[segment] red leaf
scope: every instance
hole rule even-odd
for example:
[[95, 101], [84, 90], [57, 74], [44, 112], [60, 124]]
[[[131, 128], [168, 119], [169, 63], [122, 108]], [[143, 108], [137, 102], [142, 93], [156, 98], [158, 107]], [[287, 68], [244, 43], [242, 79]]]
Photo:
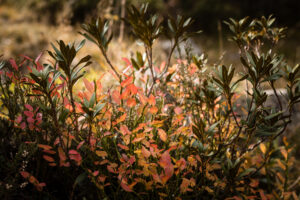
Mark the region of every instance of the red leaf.
[[26, 127], [26, 123], [24, 122], [20, 124], [20, 128], [24, 130]]
[[56, 154], [56, 151], [50, 150], [43, 150], [44, 153], [50, 154], [54, 155], [52, 154]]
[[34, 113], [30, 111], [24, 111], [24, 114], [28, 117], [33, 117], [34, 115]]
[[117, 173], [114, 168], [110, 165], [108, 165], [107, 168], [109, 172], [113, 173]]
[[27, 121], [29, 124], [33, 124], [35, 120], [31, 117], [29, 117], [28, 116]]
[[29, 173], [25, 171], [21, 171], [20, 174], [26, 179], [31, 175]]
[[10, 59], [9, 61], [12, 67], [17, 71], [18, 71], [18, 66], [15, 61], [14, 59]]
[[82, 160], [82, 158], [80, 154], [75, 150], [69, 150], [69, 154], [70, 158], [71, 159], [77, 162], [77, 165], [81, 165], [80, 164]]
[[13, 74], [13, 72], [6, 72], [6, 75], [10, 78], [12, 78]]
[[96, 172], [95, 170], [92, 174], [93, 176], [97, 176], [99, 173], [98, 169]]
[[131, 165], [136, 161], [135, 156], [131, 156], [129, 160], [128, 161]]
[[29, 57], [25, 55], [21, 55], [21, 57], [23, 57], [28, 60], [32, 62], [34, 60]]
[[35, 62], [37, 64], [43, 54], [43, 52], [42, 52], [36, 57]]
[[143, 145], [142, 147], [142, 153], [145, 158], [147, 158], [151, 155], [150, 151], [148, 151]]
[[22, 119], [22, 118], [21, 114], [20, 117], [19, 115], [15, 121], [17, 124], [21, 123]]
[[127, 66], [130, 66], [131, 64], [131, 62], [129, 61], [130, 60], [124, 57], [121, 59], [126, 62]]
[[80, 149], [82, 145], [83, 145], [85, 141], [81, 141], [77, 146], [76, 148], [77, 150]]
[[65, 154], [62, 148], [60, 147], [58, 147], [58, 152], [60, 160], [60, 164], [61, 166], [64, 165], [64, 164], [66, 160], [67, 159]]

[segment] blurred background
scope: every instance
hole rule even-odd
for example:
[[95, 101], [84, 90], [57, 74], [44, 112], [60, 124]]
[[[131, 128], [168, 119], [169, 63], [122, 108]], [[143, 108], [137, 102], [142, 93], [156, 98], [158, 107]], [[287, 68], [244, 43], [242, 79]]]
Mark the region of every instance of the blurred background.
[[[116, 65], [124, 65], [121, 57], [128, 57], [139, 48], [133, 40], [132, 34], [128, 25], [123, 23], [120, 19], [126, 15], [125, 7], [130, 4], [138, 5], [147, 2], [151, 5], [149, 7], [151, 12], [160, 14], [161, 19], [169, 15], [174, 16], [180, 14], [191, 17], [195, 20], [194, 29], [204, 31], [199, 36], [190, 41], [195, 53], [205, 52], [212, 63], [217, 61], [222, 54], [225, 64], [240, 62], [239, 61], [236, 48], [233, 43], [228, 42], [229, 32], [223, 21], [230, 17], [239, 19], [246, 16], [255, 17], [274, 15], [277, 20], [277, 26], [288, 26], [287, 39], [279, 44], [278, 51], [286, 56], [290, 65], [299, 62], [300, 46], [300, 0], [261, 0], [257, 1], [249, 0], [0, 0], [0, 55], [3, 54], [5, 59], [23, 54], [33, 57], [37, 56], [40, 52], [50, 48], [50, 42], [62, 39], [68, 42], [79, 41], [83, 39], [78, 33], [81, 24], [93, 17], [100, 16], [110, 20], [111, 25], [114, 35], [114, 39], [109, 52]], [[96, 61], [93, 67], [98, 70], [105, 70], [105, 64], [102, 60], [96, 47], [89, 43], [88, 52], [94, 56]], [[168, 41], [162, 41], [156, 44], [157, 60], [159, 61], [163, 60], [168, 47]], [[119, 51], [114, 51], [115, 47]]]

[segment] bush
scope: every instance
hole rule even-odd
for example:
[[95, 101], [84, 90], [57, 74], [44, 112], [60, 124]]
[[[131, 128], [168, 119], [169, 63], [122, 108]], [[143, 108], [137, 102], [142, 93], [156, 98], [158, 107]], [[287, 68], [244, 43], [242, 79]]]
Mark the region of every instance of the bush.
[[[116, 86], [105, 91], [101, 84], [101, 79], [90, 81], [84, 78], [84, 70], [91, 62], [91, 56], [77, 58], [78, 51], [84, 46], [85, 40], [77, 44], [66, 44], [61, 40], [48, 52], [53, 61], [48, 63], [41, 64], [38, 57], [33, 59], [26, 56], [18, 63], [12, 59], [7, 63], [1, 63], [1, 181], [1, 197], [5, 199], [61, 199], [65, 198], [74, 199], [224, 199], [297, 199], [296, 187], [289, 174], [293, 168], [292, 148], [284, 137], [282, 141], [278, 140], [290, 122], [293, 105], [299, 101], [299, 64], [292, 68], [285, 63], [282, 57], [272, 52], [274, 46], [283, 36], [284, 28], [273, 28], [274, 17], [250, 20], [246, 18], [238, 21], [231, 19], [227, 23], [240, 50], [240, 56], [245, 72], [238, 76], [233, 66], [209, 66], [205, 55], [193, 55], [187, 48], [186, 59], [180, 59], [172, 65], [172, 55], [175, 48], [193, 34], [189, 31], [193, 21], [180, 16], [176, 19], [168, 19], [168, 30], [163, 30], [155, 15], [146, 15], [147, 4], [138, 9], [132, 6], [128, 10], [128, 22], [137, 38], [142, 42], [145, 48], [145, 54], [138, 52], [130, 59], [125, 59], [128, 65], [127, 69], [122, 73], [114, 66], [106, 54], [112, 37], [107, 34], [109, 24], [99, 18], [84, 25], [82, 35], [98, 46], [116, 80]], [[152, 44], [163, 34], [167, 36], [172, 44], [167, 61], [159, 66], [153, 60]], [[279, 105], [277, 109], [267, 107], [265, 103], [269, 97], [263, 90], [267, 84], [274, 92]], [[276, 83], [283, 80], [286, 84], [288, 104], [283, 105], [276, 89]], [[236, 102], [243, 96], [243, 92], [238, 92], [237, 87], [243, 81], [246, 86], [246, 105], [240, 105]], [[86, 89], [75, 94], [74, 86], [81, 78]]]

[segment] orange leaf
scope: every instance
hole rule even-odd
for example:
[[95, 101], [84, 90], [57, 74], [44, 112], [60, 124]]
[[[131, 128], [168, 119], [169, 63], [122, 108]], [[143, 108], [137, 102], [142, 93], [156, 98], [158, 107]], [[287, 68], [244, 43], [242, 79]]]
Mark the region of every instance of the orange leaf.
[[158, 134], [161, 140], [165, 142], [167, 141], [167, 135], [165, 131], [161, 129], [158, 129]]
[[120, 105], [121, 101], [121, 96], [119, 91], [117, 90], [115, 90], [113, 91], [111, 96], [113, 101], [119, 105]]
[[172, 165], [171, 161], [171, 157], [168, 151], [165, 151], [161, 156], [161, 158], [159, 162], [160, 166], [163, 168], [170, 167], [168, 166]]
[[141, 134], [136, 134], [135, 138], [132, 140], [132, 144], [133, 143], [139, 142], [145, 138], [145, 133], [139, 133]]
[[138, 90], [136, 86], [132, 83], [133, 84], [128, 85], [127, 88], [131, 93], [133, 95], [137, 94]]
[[128, 77], [128, 78], [123, 81], [122, 81], [121, 85], [122, 87], [126, 87], [127, 85], [133, 81], [133, 77]]
[[83, 78], [83, 81], [86, 88], [90, 93], [93, 93], [94, 91], [94, 84], [89, 82], [86, 78]]
[[121, 144], [118, 144], [119, 147], [124, 150], [128, 150], [130, 149], [126, 146]]
[[182, 108], [178, 107], [177, 106], [174, 110], [174, 112], [178, 115], [182, 113]]
[[42, 191], [43, 187], [47, 186], [46, 185], [45, 183], [39, 183], [35, 185], [37, 190], [40, 191]]
[[46, 161], [50, 162], [54, 162], [55, 161], [52, 157], [45, 155], [43, 155], [43, 157]]
[[185, 178], [184, 177], [180, 186], [180, 189], [181, 193], [185, 193], [187, 190], [190, 184], [190, 181], [187, 179]]
[[156, 106], [152, 106], [150, 109], [150, 113], [153, 114], [157, 113], [158, 112], [158, 108]]
[[147, 97], [143, 94], [141, 93], [143, 92], [139, 92], [139, 99], [141, 103], [141, 104], [145, 105], [147, 102]]
[[161, 183], [161, 180], [158, 174], [152, 174], [153, 180], [157, 183]]
[[188, 70], [190, 74], [191, 75], [192, 75], [197, 71], [197, 67], [193, 62], [188, 68]]
[[121, 125], [120, 127], [120, 131], [122, 134], [123, 135], [127, 135], [131, 134], [131, 130], [130, 132], [128, 128], [126, 125]]
[[163, 169], [164, 167], [165, 176], [162, 176], [162, 180], [164, 184], [165, 183], [167, 182], [169, 178], [171, 178], [174, 172], [174, 167], [171, 161], [171, 157], [168, 151], [165, 151], [161, 156], [159, 163], [159, 164]]
[[117, 124], [124, 121], [126, 118], [127, 114], [126, 113], [124, 114], [116, 120], [116, 124]]
[[108, 165], [107, 168], [109, 172], [113, 173], [117, 173], [114, 166], [112, 165]]
[[267, 200], [267, 197], [265, 195], [263, 190], [259, 190], [260, 195], [261, 199], [262, 200]]
[[128, 192], [132, 192], [132, 190], [127, 184], [122, 181], [120, 184], [120, 185], [124, 190]]
[[38, 144], [38, 148], [39, 147], [45, 150], [49, 150], [53, 148], [52, 147], [48, 145], [40, 144]]
[[136, 104], [136, 100], [133, 98], [129, 98], [127, 101], [127, 106], [130, 107], [134, 107]]
[[149, 98], [148, 99], [148, 103], [153, 106], [157, 103], [156, 102], [155, 97], [151, 94]]

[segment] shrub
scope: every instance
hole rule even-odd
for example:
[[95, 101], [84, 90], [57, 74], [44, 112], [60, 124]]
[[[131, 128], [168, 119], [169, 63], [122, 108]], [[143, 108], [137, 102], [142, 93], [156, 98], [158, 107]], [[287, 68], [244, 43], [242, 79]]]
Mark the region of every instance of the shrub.
[[[231, 19], [227, 23], [240, 50], [241, 61], [245, 72], [238, 76], [233, 66], [209, 66], [204, 54], [197, 56], [187, 52], [186, 58], [173, 63], [171, 59], [175, 48], [193, 34], [188, 30], [194, 21], [180, 16], [176, 19], [168, 18], [168, 29], [164, 30], [158, 21], [156, 15], [147, 15], [147, 4], [138, 9], [132, 6], [128, 10], [128, 22], [137, 38], [142, 42], [145, 48], [145, 54], [137, 52], [135, 58], [125, 59], [128, 65], [126, 71], [122, 73], [114, 66], [107, 55], [107, 50], [112, 37], [107, 34], [109, 24], [99, 18], [84, 25], [82, 35], [98, 46], [116, 79], [116, 85], [105, 91], [101, 84], [101, 79], [90, 81], [84, 78], [84, 70], [91, 62], [91, 56], [77, 58], [78, 51], [84, 46], [85, 40], [77, 44], [65, 44], [62, 40], [53, 45], [53, 50], [48, 52], [53, 62], [41, 64], [38, 57], [33, 59], [26, 56], [18, 63], [12, 59], [7, 64], [1, 63], [1, 164], [1, 197], [7, 199], [23, 198], [76, 199], [84, 198], [90, 199], [259, 199], [297, 198], [295, 184], [288, 178], [293, 166], [292, 148], [284, 137], [281, 143], [277, 138], [283, 134], [291, 119], [292, 106], [299, 101], [299, 64], [292, 68], [285, 63], [282, 57], [273, 52], [273, 47], [283, 36], [284, 29], [273, 28], [273, 17], [250, 20], [246, 18], [238, 21]], [[153, 60], [152, 46], [156, 39], [165, 33], [172, 44], [167, 61], [159, 66]], [[274, 92], [279, 105], [278, 109], [265, 106], [268, 96], [263, 90], [267, 84]], [[288, 104], [283, 105], [275, 87], [277, 82], [285, 80], [286, 85]], [[237, 87], [240, 82], [246, 82], [246, 105], [238, 105], [238, 99], [243, 98], [243, 92], [237, 92]], [[75, 94], [74, 87], [81, 78], [86, 89]]]

